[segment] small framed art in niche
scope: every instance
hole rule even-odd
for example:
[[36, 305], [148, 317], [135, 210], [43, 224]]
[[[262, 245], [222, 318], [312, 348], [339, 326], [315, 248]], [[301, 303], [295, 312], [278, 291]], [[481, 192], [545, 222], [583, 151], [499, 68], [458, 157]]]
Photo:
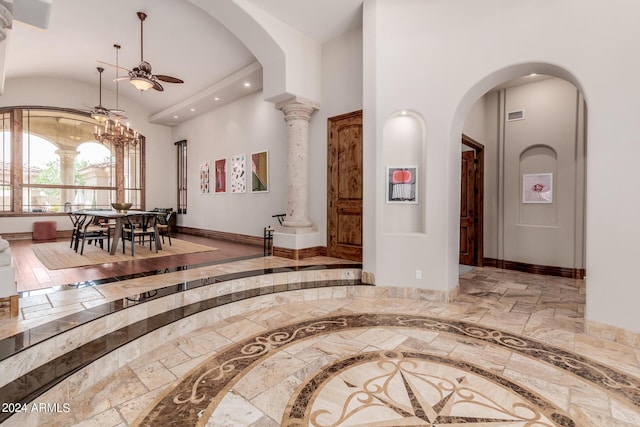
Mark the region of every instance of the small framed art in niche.
[[413, 204], [417, 204], [418, 200], [417, 196], [418, 192], [418, 167], [414, 165], [409, 166], [388, 166], [386, 175], [387, 181], [387, 188], [386, 203]]
[[540, 173], [538, 174], [523, 174], [522, 203], [546, 203], [548, 204], [553, 203], [553, 173]]
[[268, 153], [266, 150], [261, 152], [251, 153], [252, 172], [251, 176], [252, 182], [252, 192], [269, 192], [268, 171]]

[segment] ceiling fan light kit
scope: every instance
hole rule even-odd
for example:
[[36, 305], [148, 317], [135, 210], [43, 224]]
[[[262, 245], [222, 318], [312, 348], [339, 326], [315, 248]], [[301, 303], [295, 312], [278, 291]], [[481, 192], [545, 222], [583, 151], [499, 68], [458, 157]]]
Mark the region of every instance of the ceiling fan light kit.
[[108, 115], [104, 113], [102, 113], [98, 111], [94, 111], [90, 114], [92, 118], [100, 123], [103, 123], [108, 120]]
[[145, 91], [153, 87], [153, 83], [149, 80], [143, 77], [131, 77], [130, 79], [130, 83], [137, 89], [141, 91]]

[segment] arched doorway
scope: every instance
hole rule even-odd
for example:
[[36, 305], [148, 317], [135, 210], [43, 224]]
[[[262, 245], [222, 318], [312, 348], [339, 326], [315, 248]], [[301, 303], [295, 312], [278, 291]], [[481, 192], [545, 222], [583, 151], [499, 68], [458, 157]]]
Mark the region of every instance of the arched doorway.
[[[483, 260], [484, 265], [581, 279], [585, 273], [585, 226], [586, 102], [579, 88], [572, 82], [557, 76], [568, 77], [565, 71], [552, 74], [533, 76], [529, 74], [511, 79], [489, 90], [470, 107], [461, 130], [486, 146], [485, 176]], [[544, 194], [533, 189], [542, 186], [546, 199], [533, 197]], [[535, 71], [537, 64], [531, 64], [531, 70]], [[461, 249], [468, 243], [460, 241]]]

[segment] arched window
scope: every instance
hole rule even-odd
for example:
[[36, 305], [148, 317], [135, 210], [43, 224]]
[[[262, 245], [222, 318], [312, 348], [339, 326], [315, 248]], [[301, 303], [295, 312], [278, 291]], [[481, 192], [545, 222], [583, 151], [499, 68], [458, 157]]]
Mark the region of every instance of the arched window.
[[117, 146], [109, 142], [97, 142], [94, 135], [97, 124], [90, 116], [78, 111], [53, 108], [30, 107], [26, 108], [5, 108], [0, 110], [0, 118], [2, 122], [2, 181], [3, 199], [0, 213], [13, 214], [54, 214], [80, 209], [111, 209], [111, 202], [124, 201], [132, 202], [134, 208], [144, 208], [143, 168], [144, 137], [138, 145]]

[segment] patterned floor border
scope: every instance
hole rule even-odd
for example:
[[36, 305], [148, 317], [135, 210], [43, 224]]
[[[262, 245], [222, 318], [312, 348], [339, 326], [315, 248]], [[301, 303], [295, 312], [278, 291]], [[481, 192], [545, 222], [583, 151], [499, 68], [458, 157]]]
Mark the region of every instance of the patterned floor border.
[[[204, 425], [228, 390], [262, 360], [292, 344], [308, 338], [356, 328], [389, 327], [414, 328], [457, 335], [463, 338], [481, 341], [491, 345], [498, 346], [551, 365], [592, 384], [617, 397], [622, 402], [633, 408], [640, 408], [640, 379], [616, 370], [598, 362], [568, 351], [521, 336], [496, 329], [484, 327], [473, 323], [423, 316], [394, 314], [364, 313], [365, 314], [333, 316], [310, 320], [288, 325], [253, 337], [236, 344], [204, 362], [169, 388], [156, 400], [147, 413], [143, 413], [133, 424], [144, 426], [169, 425]], [[554, 421], [561, 426], [570, 426], [574, 423], [565, 413], [551, 411], [557, 414]], [[513, 384], [509, 380], [503, 379], [503, 384]], [[532, 393], [523, 388], [523, 393]]]

